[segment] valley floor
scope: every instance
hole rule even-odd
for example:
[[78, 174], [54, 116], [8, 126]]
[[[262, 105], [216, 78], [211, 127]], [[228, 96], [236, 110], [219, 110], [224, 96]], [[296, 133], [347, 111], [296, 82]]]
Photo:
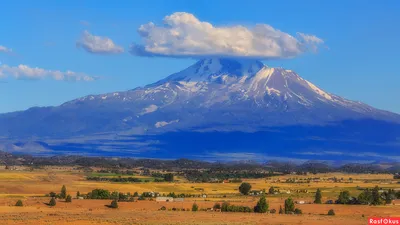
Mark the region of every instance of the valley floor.
[[[343, 224], [347, 225], [366, 224], [369, 217], [400, 217], [400, 205], [385, 205], [377, 206], [355, 205], [321, 204], [296, 204], [295, 206], [303, 211], [303, 215], [262, 214], [252, 213], [172, 211], [172, 208], [185, 209], [190, 209], [195, 201], [201, 209], [211, 208], [217, 202], [227, 201], [234, 205], [254, 207], [260, 196], [243, 196], [237, 193], [239, 183], [191, 183], [182, 178], [178, 178], [176, 182], [170, 183], [145, 182], [141, 183], [118, 183], [87, 181], [84, 177], [88, 174], [68, 168], [48, 168], [44, 170], [27, 171], [23, 170], [18, 171], [0, 170], [0, 224], [36, 224], [127, 224], [241, 224]], [[284, 207], [284, 200], [290, 196], [296, 201], [312, 202], [316, 188], [322, 189], [323, 201], [336, 199], [340, 191], [349, 190], [352, 195], [357, 196], [360, 192], [359, 187], [370, 188], [377, 185], [383, 188], [400, 189], [400, 185], [390, 174], [348, 174], [332, 173], [300, 176], [296, 175], [289, 175], [274, 177], [270, 179], [246, 179], [255, 189], [260, 190], [273, 186], [283, 190], [292, 190], [290, 194], [267, 195], [267, 200], [270, 208], [278, 211], [280, 206]], [[159, 202], [147, 200], [131, 202], [119, 202], [119, 209], [112, 209], [105, 206], [110, 204], [111, 200], [73, 199], [71, 203], [67, 203], [63, 200], [57, 200], [56, 206], [50, 207], [46, 205], [51, 198], [43, 196], [51, 191], [59, 192], [62, 185], [66, 185], [68, 193], [75, 197], [76, 192], [86, 193], [96, 188], [103, 188], [112, 191], [132, 192], [156, 191], [162, 193], [170, 192], [196, 194], [207, 193], [207, 198], [185, 198], [184, 202]], [[306, 183], [287, 183], [282, 181], [288, 178], [306, 178], [315, 177], [325, 178], [334, 177], [341, 178], [345, 181], [352, 180], [351, 182], [341, 182], [335, 183], [326, 181]], [[329, 209], [335, 210], [336, 216], [326, 216]], [[23, 202], [23, 207], [13, 206], [20, 198]], [[295, 193], [293, 190], [307, 189], [309, 193]], [[162, 206], [166, 207], [166, 211], [159, 210]], [[199, 187], [205, 191], [198, 191]]]

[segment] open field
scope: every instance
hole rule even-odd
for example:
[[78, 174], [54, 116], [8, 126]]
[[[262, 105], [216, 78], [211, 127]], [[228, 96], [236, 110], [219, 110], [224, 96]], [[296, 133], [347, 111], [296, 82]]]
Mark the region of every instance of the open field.
[[[400, 205], [368, 206], [364, 205], [308, 204], [295, 204], [303, 211], [303, 215], [258, 214], [254, 213], [189, 212], [185, 211], [168, 211], [173, 208], [190, 209], [195, 201], [200, 209], [212, 207], [216, 202], [228, 201], [232, 204], [254, 207], [259, 198], [258, 196], [243, 196], [237, 193], [240, 183], [189, 183], [185, 179], [177, 177], [176, 182], [170, 183], [163, 182], [159, 183], [152, 182], [134, 183], [118, 183], [87, 181], [85, 177], [86, 173], [70, 169], [47, 168], [42, 170], [27, 171], [21, 170], [0, 170], [0, 224], [350, 224], [367, 224], [368, 217], [375, 216], [400, 216]], [[290, 196], [295, 200], [312, 201], [317, 188], [322, 189], [323, 202], [329, 199], [335, 200], [341, 190], [349, 190], [352, 196], [356, 196], [361, 192], [360, 188], [371, 188], [377, 185], [384, 189], [399, 189], [400, 185], [390, 174], [354, 174], [329, 173], [325, 174], [305, 175], [289, 175], [272, 177], [267, 179], [244, 179], [256, 190], [268, 189], [272, 186], [281, 190], [291, 190], [291, 194], [287, 193], [267, 196], [269, 208], [278, 210], [280, 206], [284, 206], [284, 200]], [[51, 191], [59, 192], [62, 185], [66, 185], [68, 193], [75, 197], [76, 192], [85, 193], [97, 188], [123, 192], [138, 192], [151, 191], [163, 193], [176, 192], [174, 193], [197, 194], [207, 193], [207, 198], [186, 198], [184, 202], [159, 202], [153, 201], [119, 202], [119, 209], [111, 209], [106, 207], [112, 200], [73, 199], [73, 203], [65, 203], [59, 199], [55, 207], [46, 206], [50, 198], [43, 196]], [[318, 182], [302, 183], [288, 183], [282, 182], [289, 178], [301, 179], [314, 177], [325, 178], [343, 178], [343, 182], [332, 183], [326, 180]], [[24, 207], [17, 207], [13, 206], [19, 198], [23, 201]], [[325, 216], [329, 209], [334, 209], [336, 216]], [[306, 189], [309, 193], [296, 193], [295, 190]], [[158, 211], [163, 206], [167, 207], [167, 211]], [[201, 188], [205, 191], [195, 190]], [[147, 177], [134, 176], [140, 178]]]

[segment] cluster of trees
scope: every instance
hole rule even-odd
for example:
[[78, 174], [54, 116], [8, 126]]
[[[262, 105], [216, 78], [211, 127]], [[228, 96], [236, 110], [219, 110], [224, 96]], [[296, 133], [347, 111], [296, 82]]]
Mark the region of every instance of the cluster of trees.
[[127, 170], [123, 171], [125, 170], [112, 169], [110, 170], [103, 169], [96, 171], [99, 173], [111, 173], [115, 174], [128, 175], [134, 175], [135, 173], [135, 172], [131, 170]]
[[169, 182], [173, 182], [174, 180], [174, 175], [173, 173], [169, 173], [163, 174], [158, 172], [156, 173], [152, 173], [151, 176], [156, 178], [160, 178], [164, 181]]
[[72, 198], [71, 195], [67, 194], [67, 190], [65, 185], [63, 185], [61, 189], [60, 193], [50, 192], [48, 196], [52, 197], [51, 198], [50, 202], [47, 204], [50, 206], [55, 206], [56, 204], [56, 198], [60, 199], [64, 199], [66, 203], [67, 202], [72, 202]]
[[337, 200], [336, 201], [337, 204], [351, 204], [372, 205], [376, 205], [389, 204], [395, 199], [400, 197], [400, 191], [396, 192], [392, 189], [386, 190], [388, 191], [381, 192], [378, 186], [374, 187], [376, 188], [370, 189], [366, 189], [356, 197], [352, 197], [349, 192], [350, 191], [344, 191], [340, 192], [340, 193]]

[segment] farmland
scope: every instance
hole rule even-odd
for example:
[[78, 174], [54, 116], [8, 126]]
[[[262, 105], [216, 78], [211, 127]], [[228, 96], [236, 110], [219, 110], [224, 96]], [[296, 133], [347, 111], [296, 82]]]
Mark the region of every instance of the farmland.
[[[132, 183], [122, 182], [103, 182], [86, 180], [86, 176], [118, 177], [118, 174], [108, 173], [86, 172], [74, 167], [48, 167], [41, 169], [29, 170], [21, 166], [13, 170], [0, 170], [0, 224], [37, 224], [37, 219], [45, 224], [104, 224], [198, 224], [200, 220], [202, 224], [343, 224], [365, 224], [369, 216], [400, 216], [400, 205], [389, 204], [376, 206], [360, 205], [320, 204], [307, 204], [312, 203], [317, 189], [321, 190], [323, 203], [329, 200], [336, 200], [340, 192], [346, 190], [353, 196], [359, 195], [364, 189], [379, 186], [382, 190], [391, 189], [399, 190], [400, 186], [391, 174], [362, 174], [328, 173], [300, 175], [289, 174], [257, 179], [242, 179], [251, 185], [253, 190], [267, 190], [271, 187], [281, 192], [266, 195], [269, 205], [269, 209], [279, 209], [287, 198], [291, 197], [296, 201], [304, 201], [306, 204], [296, 204], [296, 208], [302, 209], [303, 215], [265, 214], [232, 212], [225, 213], [200, 211], [212, 207], [216, 203], [228, 202], [233, 205], [241, 205], [253, 208], [261, 196], [243, 196], [238, 191], [239, 183], [193, 183], [180, 176], [176, 176], [174, 182], [152, 182], [151, 176], [137, 175], [132, 176], [149, 181]], [[92, 191], [94, 188], [127, 193], [157, 192], [164, 195], [172, 192], [195, 195], [194, 197], [185, 198], [184, 202], [158, 202], [152, 199], [130, 202], [119, 202], [119, 209], [111, 209], [106, 206], [111, 200], [75, 199], [77, 191], [84, 194]], [[59, 199], [56, 206], [50, 207], [45, 204], [49, 202], [50, 197], [46, 196], [50, 192], [59, 192], [62, 185], [66, 185], [68, 194], [74, 197], [71, 204]], [[199, 206], [200, 212], [189, 212], [194, 202]], [[24, 207], [15, 207], [15, 202], [21, 198]], [[329, 209], [335, 210], [336, 216], [326, 216]], [[167, 207], [165, 211], [158, 210], [163, 206]], [[338, 181], [333, 182], [333, 178]]]

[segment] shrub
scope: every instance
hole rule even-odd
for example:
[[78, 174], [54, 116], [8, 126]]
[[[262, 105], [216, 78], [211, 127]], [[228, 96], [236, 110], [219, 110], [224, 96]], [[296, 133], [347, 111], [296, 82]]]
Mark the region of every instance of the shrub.
[[276, 209], [271, 209], [270, 212], [271, 214], [275, 214], [276, 213]]
[[166, 209], [165, 205], [164, 207], [163, 205], [160, 209], [160, 210], [165, 211]]
[[216, 209], [221, 209], [221, 207], [220, 203], [215, 203], [213, 208]]
[[279, 214], [283, 214], [284, 213], [282, 207], [283, 206], [280, 206], [279, 213]]
[[22, 207], [23, 206], [23, 202], [20, 200], [18, 200], [15, 205], [15, 206]]
[[72, 202], [72, 198], [71, 195], [67, 195], [66, 200], [66, 202]]
[[51, 206], [55, 206], [56, 205], [56, 201], [54, 197], [52, 197], [48, 205]]
[[198, 211], [198, 206], [195, 202], [192, 206], [192, 211]]
[[294, 211], [295, 214], [302, 214], [302, 210], [298, 208], [297, 207]]
[[118, 208], [118, 203], [116, 199], [115, 199], [111, 202], [110, 207], [111, 208]]
[[328, 211], [328, 215], [334, 216], [335, 214], [334, 210], [332, 209], [331, 209]]
[[228, 208], [230, 204], [227, 202], [223, 202], [221, 207], [221, 211], [223, 212], [227, 212], [228, 210]]
[[250, 184], [245, 182], [246, 183], [242, 183], [239, 187], [240, 194], [241, 193], [244, 195], [248, 195], [248, 194], [252, 187]]

